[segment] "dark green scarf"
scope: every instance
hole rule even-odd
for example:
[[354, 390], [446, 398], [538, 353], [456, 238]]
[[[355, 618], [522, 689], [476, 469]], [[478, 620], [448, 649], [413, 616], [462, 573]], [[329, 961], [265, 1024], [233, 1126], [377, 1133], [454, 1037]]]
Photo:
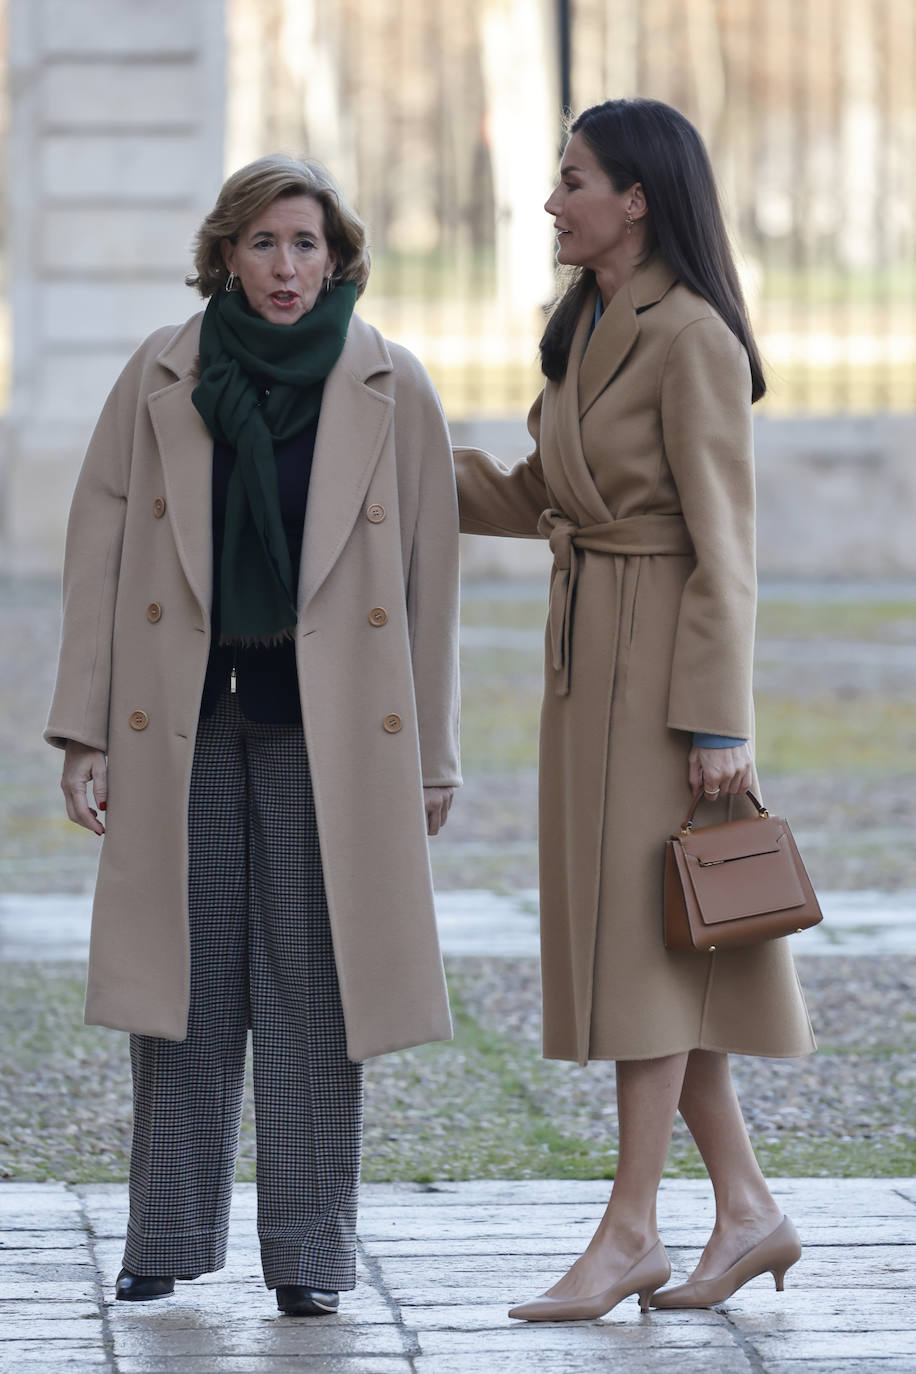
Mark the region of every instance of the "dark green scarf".
[[355, 283], [340, 283], [331, 293], [321, 293], [313, 309], [291, 325], [272, 324], [252, 312], [241, 292], [217, 291], [210, 299], [203, 319], [200, 341], [201, 378], [191, 397], [212, 436], [234, 450], [236, 457], [228, 487], [220, 575], [221, 603], [221, 643], [272, 644], [292, 635], [297, 620], [296, 590], [280, 508], [274, 447], [301, 432], [319, 413], [324, 380], [342, 352], [357, 293]]

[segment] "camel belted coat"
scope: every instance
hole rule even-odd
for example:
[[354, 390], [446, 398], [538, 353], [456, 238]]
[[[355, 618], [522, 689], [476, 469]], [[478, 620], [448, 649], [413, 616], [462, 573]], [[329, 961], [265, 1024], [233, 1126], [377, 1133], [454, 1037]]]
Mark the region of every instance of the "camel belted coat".
[[[458, 785], [457, 506], [447, 429], [435, 392], [417, 360], [354, 315], [342, 354], [325, 383], [310, 484], [298, 592], [296, 659], [332, 932], [350, 1056], [357, 1060], [417, 1043], [450, 1038], [451, 1026], [434, 916], [422, 787]], [[109, 754], [109, 801], [94, 906], [86, 1021], [177, 1040], [186, 1035], [189, 989], [187, 811], [196, 729], [209, 648], [212, 581], [211, 477], [213, 441], [190, 399], [199, 373], [199, 314], [180, 327], [154, 333], [130, 360], [104, 407], [77, 485], [68, 529], [60, 667], [45, 738], [57, 746], [71, 738]]]
[[[690, 802], [687, 761], [694, 730], [749, 739], [753, 733], [751, 682], [756, 590], [750, 373], [745, 350], [721, 319], [655, 256], [616, 293], [591, 334], [596, 296], [582, 310], [564, 380], [547, 383], [528, 417], [535, 452], [510, 471], [479, 450], [456, 449], [461, 525], [464, 532], [549, 538], [554, 555], [547, 632], [539, 780], [540, 877], [544, 1054], [572, 1060], [652, 1058], [695, 1048], [778, 1056], [800, 1055], [814, 1046], [787, 940], [710, 956], [667, 952], [661, 927], [665, 837], [677, 830]], [[719, 821], [751, 804], [726, 798], [704, 809], [707, 822]]]

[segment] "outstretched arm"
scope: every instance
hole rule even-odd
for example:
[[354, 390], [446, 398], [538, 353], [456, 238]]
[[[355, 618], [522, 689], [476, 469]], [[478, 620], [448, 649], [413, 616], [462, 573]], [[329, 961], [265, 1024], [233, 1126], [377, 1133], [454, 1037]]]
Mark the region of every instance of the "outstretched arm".
[[539, 538], [537, 527], [540, 514], [552, 504], [544, 480], [539, 451], [540, 420], [543, 397], [543, 391], [532, 407], [528, 417], [528, 429], [536, 446], [530, 456], [510, 469], [481, 449], [458, 447], [453, 449], [457, 483], [461, 530], [465, 533]]

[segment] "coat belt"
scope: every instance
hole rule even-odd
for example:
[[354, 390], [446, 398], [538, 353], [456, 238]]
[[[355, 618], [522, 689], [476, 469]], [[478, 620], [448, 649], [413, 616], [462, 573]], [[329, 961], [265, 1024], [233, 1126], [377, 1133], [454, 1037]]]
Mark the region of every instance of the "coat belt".
[[540, 515], [537, 531], [549, 541], [554, 560], [551, 578], [548, 620], [553, 667], [560, 675], [556, 685], [557, 695], [568, 695], [570, 680], [570, 658], [574, 593], [578, 572], [578, 552], [584, 551], [623, 556], [658, 555], [693, 556], [694, 550], [683, 516], [655, 514], [632, 516], [600, 524], [580, 526], [557, 510], [547, 509]]

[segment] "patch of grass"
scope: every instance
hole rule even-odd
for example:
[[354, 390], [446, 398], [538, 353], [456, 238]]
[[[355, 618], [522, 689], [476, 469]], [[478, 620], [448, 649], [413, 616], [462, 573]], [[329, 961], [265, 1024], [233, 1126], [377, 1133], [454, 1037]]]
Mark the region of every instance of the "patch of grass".
[[916, 603], [909, 601], [785, 601], [762, 599], [758, 607], [757, 628], [758, 638], [814, 640], [823, 639], [870, 642], [912, 643], [916, 629]]
[[[910, 773], [916, 745], [916, 697], [887, 695], [874, 692], [828, 693], [802, 698], [766, 691], [756, 693], [758, 763], [762, 773], [836, 772], [842, 774]], [[540, 657], [532, 652], [464, 651], [463, 662], [462, 750], [464, 767], [468, 775], [536, 768], [542, 687]]]
[[[911, 644], [916, 634], [916, 602], [909, 600], [835, 600], [825, 597], [821, 599], [790, 601], [763, 597], [759, 603], [757, 619], [757, 639], [831, 640]], [[523, 595], [501, 596], [487, 584], [478, 588], [471, 582], [463, 588], [461, 622], [468, 627], [499, 627], [542, 631], [547, 620], [546, 582], [543, 588], [526, 583]]]
[[464, 627], [492, 627], [543, 631], [546, 623], [547, 613], [546, 583], [544, 589], [535, 597], [520, 599], [479, 599], [463, 594], [461, 622]]
[[537, 767], [538, 736], [542, 690], [542, 657], [540, 652], [499, 651], [462, 651], [462, 762], [466, 772], [503, 772]]
[[843, 774], [911, 774], [916, 745], [916, 700], [861, 692], [848, 696], [833, 694], [802, 700], [760, 691], [756, 697], [757, 719], [757, 758], [761, 773], [798, 773], [826, 771]]
[[[753, 1135], [754, 1149], [764, 1174], [773, 1177], [834, 1177], [839, 1178], [892, 1177], [912, 1177], [916, 1167], [916, 1138], [905, 1140], [862, 1139], [844, 1140], [787, 1130], [776, 1137]], [[693, 1141], [676, 1141], [670, 1149], [664, 1178], [705, 1178], [707, 1173]]]
[[[450, 979], [456, 1038], [453, 1044], [431, 1045], [374, 1060], [367, 1065], [364, 1176], [367, 1180], [431, 1181], [476, 1178], [612, 1178], [616, 1161], [614, 1117], [602, 1109], [603, 1088], [593, 1076], [586, 1085], [591, 1126], [567, 1094], [572, 1066], [542, 1061], [535, 1045], [485, 1026], [469, 1011], [461, 983], [474, 972], [456, 960]], [[126, 1036], [81, 1024], [83, 977], [74, 965], [9, 965], [0, 976], [0, 1027], [7, 1050], [0, 1071], [0, 1177], [17, 1180], [122, 1181], [128, 1176], [130, 1123], [130, 1084]], [[765, 1170], [783, 1176], [909, 1176], [916, 1173], [916, 1133], [911, 1111], [875, 1102], [858, 1106], [868, 1125], [838, 1137], [813, 1130], [755, 1130], [755, 1143]], [[679, 1130], [669, 1156], [666, 1177], [701, 1177], [704, 1168], [690, 1140]], [[248, 1182], [254, 1178], [254, 1136], [249, 1083], [237, 1177]], [[842, 1057], [855, 1057], [856, 1049], [832, 1044], [827, 1049]], [[865, 1051], [876, 1065], [885, 1058], [877, 1042]]]

